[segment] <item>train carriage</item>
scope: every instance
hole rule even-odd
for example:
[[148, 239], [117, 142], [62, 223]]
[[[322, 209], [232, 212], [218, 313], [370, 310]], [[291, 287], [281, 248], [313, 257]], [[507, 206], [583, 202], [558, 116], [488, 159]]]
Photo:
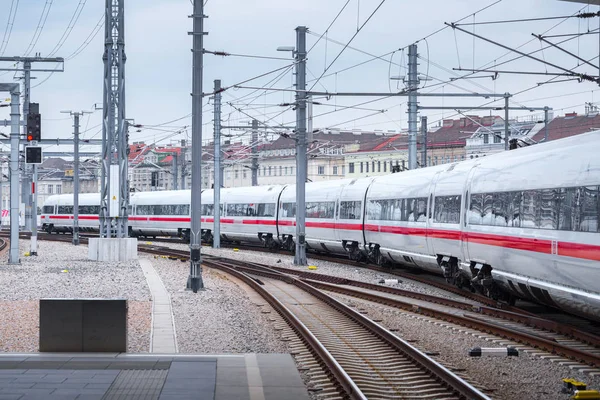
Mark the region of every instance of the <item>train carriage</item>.
[[[42, 208], [42, 213], [40, 217], [43, 230], [49, 233], [56, 232], [64, 233], [73, 231], [73, 194], [62, 194], [60, 195], [54, 195], [47, 198]], [[99, 204], [100, 198], [99, 194], [89, 193], [89, 194], [79, 194], [79, 205], [78, 209], [79, 213], [79, 227], [80, 231], [97, 231], [99, 227]]]
[[477, 278], [489, 278], [514, 294], [580, 314], [592, 314], [600, 320], [600, 284], [597, 279], [600, 275], [600, 204], [599, 200], [600, 166], [597, 155], [600, 151], [600, 131], [537, 146], [529, 151], [525, 149], [489, 158], [475, 168], [468, 184], [469, 193], [468, 216], [464, 230], [465, 256]]
[[190, 204], [191, 196], [190, 191], [184, 190], [174, 191], [162, 192], [158, 191], [133, 193], [130, 200], [131, 210], [129, 217], [130, 235], [135, 236], [153, 237], [160, 236], [175, 236], [180, 235], [183, 230], [189, 229], [190, 223]]

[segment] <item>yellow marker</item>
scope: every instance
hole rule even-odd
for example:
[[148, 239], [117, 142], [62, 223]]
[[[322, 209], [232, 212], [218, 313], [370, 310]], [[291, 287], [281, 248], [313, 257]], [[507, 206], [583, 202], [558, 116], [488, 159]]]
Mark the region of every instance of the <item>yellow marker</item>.
[[600, 392], [596, 390], [576, 390], [574, 395], [570, 398], [575, 399], [597, 400], [599, 400], [600, 398]]
[[309, 268], [307, 269], [312, 270], [317, 270], [317, 266], [312, 265], [307, 267]]
[[150, 242], [145, 242], [146, 245], [151, 245], [154, 243]]
[[60, 272], [64, 273], [66, 273], [70, 272], [66, 269], [65, 269]]
[[30, 252], [25, 252], [24, 255], [25, 256], [27, 257], [30, 256]]
[[237, 248], [233, 248], [234, 253], [235, 252], [238, 252], [240, 250]]

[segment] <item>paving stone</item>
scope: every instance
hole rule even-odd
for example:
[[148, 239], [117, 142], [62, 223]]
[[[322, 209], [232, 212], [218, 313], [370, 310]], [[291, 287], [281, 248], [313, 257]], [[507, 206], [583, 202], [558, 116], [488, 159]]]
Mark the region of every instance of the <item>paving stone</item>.
[[250, 392], [248, 386], [222, 386], [216, 385], [215, 398], [217, 400], [250, 400]]
[[284, 368], [261, 368], [260, 371], [262, 382], [264, 387], [300, 387], [304, 388], [305, 385], [294, 366], [294, 369]]
[[247, 370], [243, 367], [220, 367], [217, 369], [216, 384], [218, 386], [242, 386], [247, 387], [248, 383]]
[[309, 400], [309, 396], [307, 391], [305, 387], [300, 388], [296, 387], [264, 387], [263, 390], [265, 400], [279, 400], [283, 399], [288, 400]]

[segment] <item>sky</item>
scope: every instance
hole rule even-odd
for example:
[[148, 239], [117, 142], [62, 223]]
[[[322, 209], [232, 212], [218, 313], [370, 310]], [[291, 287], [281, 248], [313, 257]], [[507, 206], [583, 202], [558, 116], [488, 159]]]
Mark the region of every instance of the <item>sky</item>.
[[[598, 12], [598, 7], [555, 0], [425, 0], [420, 2], [395, 0], [207, 0], [205, 50], [268, 58], [204, 55], [204, 93], [211, 93], [215, 79], [221, 79], [223, 87], [228, 87], [274, 70], [291, 65], [292, 53], [276, 51], [279, 46], [295, 46], [295, 27], [308, 26], [308, 87], [318, 91], [393, 93], [405, 88], [403, 81], [389, 79], [406, 76], [407, 46], [417, 42], [422, 92], [445, 93], [512, 93], [511, 106], [552, 107], [556, 116], [573, 111], [583, 113], [585, 102], [599, 103], [598, 84], [544, 75], [523, 75], [500, 73], [494, 80], [491, 73], [477, 73], [478, 79], [449, 80], [467, 73], [452, 68], [482, 68], [517, 71], [556, 72], [556, 68], [524, 57], [494, 68], [519, 54], [443, 25], [461, 20], [464, 29], [513, 49], [528, 53], [547, 46], [531, 34], [561, 35], [587, 32], [598, 28], [599, 18], [559, 18], [513, 23], [479, 24], [483, 22], [570, 16], [582, 11]], [[72, 119], [60, 111], [94, 111], [81, 119], [82, 138], [101, 138], [102, 113], [93, 109], [102, 105], [103, 49], [104, 28], [97, 29], [103, 15], [104, 1], [0, 0], [0, 56], [42, 55], [66, 58], [63, 73], [33, 72], [31, 100], [40, 104], [43, 138], [72, 138]], [[191, 55], [192, 5], [191, 0], [125, 0], [126, 114], [144, 127], [130, 132], [130, 142], [161, 143], [191, 138]], [[407, 128], [406, 97], [341, 97], [315, 98], [313, 127], [388, 131]], [[251, 116], [272, 126], [294, 124], [295, 112], [283, 104], [293, 101], [293, 92], [231, 88], [223, 93], [223, 125], [248, 125]], [[597, 34], [547, 38], [555, 43], [568, 39], [560, 47], [597, 66], [600, 40]], [[489, 115], [491, 111], [477, 110], [467, 111], [470, 107], [487, 104], [492, 100], [476, 97], [462, 98], [420, 97], [420, 106], [453, 106], [471, 115]], [[243, 83], [247, 86], [290, 90], [294, 77], [289, 68]], [[532, 56], [570, 70], [583, 63], [573, 56], [548, 47]], [[203, 117], [203, 140], [213, 137], [213, 102], [206, 95]], [[461, 116], [452, 110], [421, 110], [419, 115], [427, 115], [430, 126], [436, 126], [445, 118], [457, 118]], [[0, 82], [14, 82], [20, 73], [0, 72]], [[598, 68], [585, 64], [575, 70], [597, 76]], [[0, 108], [0, 119], [9, 119], [9, 107]], [[532, 116], [531, 111], [511, 111], [511, 116]], [[11, 31], [9, 11], [17, 7]], [[237, 136], [244, 132], [224, 130], [223, 134]], [[541, 84], [553, 78], [564, 82]], [[11, 128], [0, 127], [0, 132], [9, 133]], [[101, 150], [84, 147], [82, 151]]]

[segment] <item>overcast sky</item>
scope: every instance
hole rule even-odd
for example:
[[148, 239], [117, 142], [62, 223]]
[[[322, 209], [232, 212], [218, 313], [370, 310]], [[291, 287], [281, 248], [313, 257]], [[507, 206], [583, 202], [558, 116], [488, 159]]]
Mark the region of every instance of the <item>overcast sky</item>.
[[[406, 75], [407, 45], [418, 41], [420, 72], [431, 80], [421, 82], [424, 92], [524, 92], [515, 96], [513, 105], [536, 107], [550, 106], [560, 115], [572, 111], [583, 112], [585, 103], [600, 101], [597, 83], [571, 81], [537, 86], [553, 77], [500, 74], [495, 81], [489, 77], [439, 84], [460, 73], [451, 68], [491, 67], [518, 55], [464, 33], [447, 28], [423, 40], [428, 35], [444, 27], [444, 23], [464, 18], [463, 23], [573, 15], [586, 5], [552, 0], [489, 0], [435, 0], [413, 1], [387, 0], [364, 26], [349, 46], [328, 70], [330, 74], [372, 59], [363, 52], [385, 57], [318, 80], [315, 90], [389, 93], [403, 89], [403, 83], [388, 78]], [[188, 0], [125, 0], [126, 82], [127, 116], [146, 126], [157, 125], [191, 114], [191, 49], [192, 3]], [[277, 52], [277, 46], [295, 45], [295, 28], [303, 24], [310, 29], [306, 42], [311, 48], [348, 0], [208, 0], [205, 10], [207, 15], [205, 49], [239, 54], [291, 58], [291, 53]], [[67, 58], [83, 45], [102, 17], [104, 1], [0, 0], [0, 30], [5, 56], [21, 56], [29, 50], [47, 57], [60, 42], [78, 6], [85, 5], [71, 32], [54, 56]], [[72, 122], [60, 110], [92, 110], [94, 104], [102, 105], [103, 45], [103, 27], [83, 50], [65, 62], [65, 71], [61, 73], [36, 73], [30, 101], [40, 103], [44, 138], [71, 137]], [[406, 99], [402, 97], [383, 99], [361, 97], [321, 99], [314, 109], [314, 128], [334, 127], [369, 130], [398, 130], [407, 126]], [[560, 35], [598, 29], [598, 17], [590, 19], [573, 18], [475, 26], [475, 33], [526, 53], [541, 49], [540, 42], [532, 34]], [[344, 47], [325, 38], [346, 44], [382, 0], [350, 0], [339, 18], [308, 55], [309, 82], [320, 76]], [[225, 103], [229, 102], [262, 121], [287, 109], [278, 105], [292, 100], [292, 93], [231, 89], [224, 93], [223, 120], [225, 124], [245, 124], [251, 119]], [[205, 55], [204, 92], [211, 92], [214, 79], [220, 79], [227, 86], [287, 65], [290, 61]], [[130, 134], [130, 141], [163, 142], [191, 137], [190, 117], [153, 129], [147, 128]], [[599, 35], [591, 34], [563, 43], [565, 49], [598, 65]], [[420, 98], [420, 105], [472, 106], [490, 102], [480, 98]], [[579, 60], [554, 48], [533, 55], [568, 69], [576, 67]], [[556, 69], [527, 58], [496, 67], [501, 70], [552, 72]], [[82, 119], [83, 137], [101, 138], [101, 110]], [[423, 110], [431, 125], [456, 114], [451, 110]], [[212, 136], [212, 107], [207, 104], [203, 118], [205, 139]], [[294, 111], [287, 111], [270, 121], [272, 125], [294, 123]], [[32, 43], [43, 9], [52, 4], [38, 41]], [[18, 5], [10, 39], [6, 34], [10, 8]], [[287, 72], [273, 87], [289, 88], [294, 77]], [[276, 77], [275, 73], [245, 84], [262, 87]], [[597, 69], [585, 64], [576, 71], [597, 75]], [[15, 73], [0, 74], [0, 82], [12, 82]], [[340, 110], [341, 105], [356, 105], [373, 101], [353, 109]], [[0, 108], [0, 119], [9, 118], [8, 108]], [[487, 115], [491, 111], [470, 111], [469, 114]], [[550, 38], [556, 43], [569, 37]], [[472, 32], [472, 24], [461, 27]], [[530, 112], [515, 112], [510, 115], [524, 115]], [[472, 14], [492, 3], [485, 11]], [[597, 13], [595, 5], [588, 10]]]

